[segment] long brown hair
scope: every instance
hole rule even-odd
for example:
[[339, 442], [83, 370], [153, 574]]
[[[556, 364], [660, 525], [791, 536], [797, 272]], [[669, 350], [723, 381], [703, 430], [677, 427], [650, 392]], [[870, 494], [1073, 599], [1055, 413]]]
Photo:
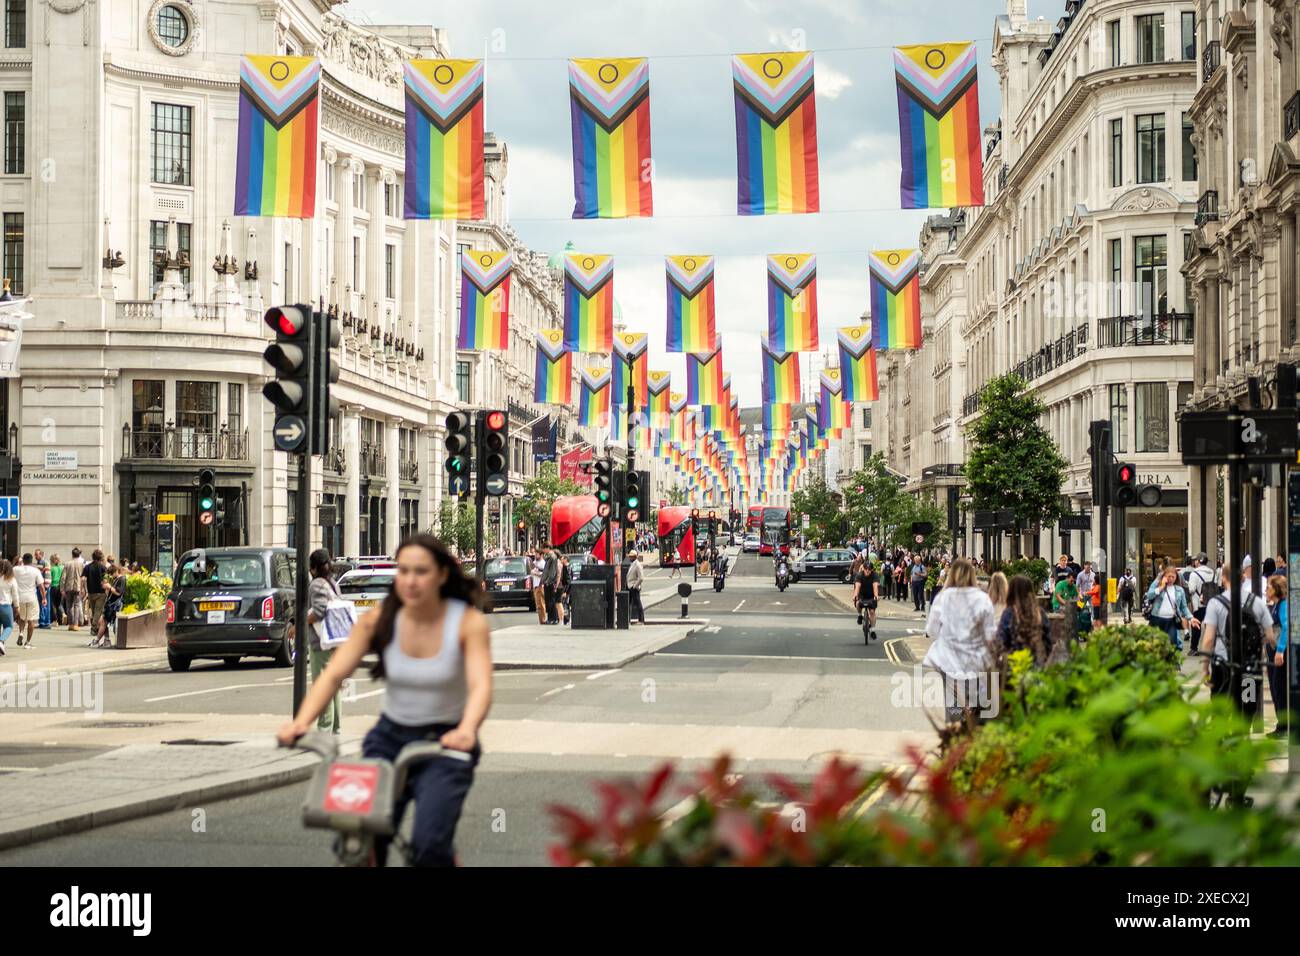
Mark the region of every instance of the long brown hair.
[[1031, 648], [1036, 663], [1042, 664], [1046, 659], [1047, 652], [1042, 635], [1042, 611], [1036, 600], [1034, 584], [1030, 578], [1024, 575], [1017, 574], [1010, 579], [1008, 588], [1007, 605], [1012, 614], [1011, 630], [1014, 641], [1018, 646]]
[[[440, 590], [442, 600], [461, 600], [471, 607], [481, 609], [485, 601], [477, 580], [466, 575], [460, 563], [441, 540], [429, 534], [415, 534], [404, 540], [398, 547], [395, 557], [400, 556], [401, 551], [408, 547], [420, 547], [428, 552], [437, 566], [447, 570], [447, 579]], [[383, 655], [394, 636], [396, 617], [403, 604], [394, 585], [381, 605], [372, 638], [371, 649], [377, 656], [377, 661], [371, 668], [371, 675], [375, 680], [384, 678]]]

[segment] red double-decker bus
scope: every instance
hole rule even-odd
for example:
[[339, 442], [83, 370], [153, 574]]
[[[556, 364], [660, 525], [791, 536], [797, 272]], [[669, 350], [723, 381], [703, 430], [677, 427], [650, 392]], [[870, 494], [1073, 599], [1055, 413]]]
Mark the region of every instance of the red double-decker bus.
[[765, 507], [761, 504], [749, 507], [746, 525], [746, 532], [761, 532], [762, 520], [762, 514]]
[[[554, 502], [551, 513], [551, 534], [550, 543], [560, 551], [567, 554], [591, 553], [602, 562], [609, 562], [604, 531], [604, 519], [598, 515], [598, 502], [594, 495], [558, 497]], [[614, 524], [612, 536], [616, 544], [616, 550], [621, 554], [621, 548], [617, 547], [620, 537], [618, 525]]]
[[691, 508], [684, 506], [666, 506], [660, 508], [658, 512], [657, 533], [661, 567], [684, 567], [694, 565], [696, 556], [695, 537], [692, 531]]
[[760, 548], [760, 555], [773, 555], [776, 548], [780, 548], [783, 553], [789, 553], [790, 545], [790, 513], [788, 508], [766, 506], [762, 507], [762, 522]]

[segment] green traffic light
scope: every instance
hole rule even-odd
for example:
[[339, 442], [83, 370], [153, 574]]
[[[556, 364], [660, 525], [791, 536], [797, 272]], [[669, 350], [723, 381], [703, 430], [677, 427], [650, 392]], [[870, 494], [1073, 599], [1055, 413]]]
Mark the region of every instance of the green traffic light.
[[628, 508], [637, 508], [639, 505], [639, 499], [634, 496], [628, 498], [627, 503]]
[[214, 506], [215, 502], [212, 498], [205, 497], [200, 499], [200, 510], [205, 511], [211, 510]]
[[602, 490], [597, 493], [598, 500], [602, 503], [605, 503], [609, 501], [609, 492]]

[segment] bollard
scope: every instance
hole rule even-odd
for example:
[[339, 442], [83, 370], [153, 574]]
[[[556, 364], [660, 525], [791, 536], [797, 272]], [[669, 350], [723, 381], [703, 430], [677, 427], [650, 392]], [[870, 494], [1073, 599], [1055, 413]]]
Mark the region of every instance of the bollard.
[[681, 582], [678, 586], [678, 592], [681, 599], [681, 618], [688, 618], [688, 609], [689, 599], [692, 589], [691, 584], [686, 582]]

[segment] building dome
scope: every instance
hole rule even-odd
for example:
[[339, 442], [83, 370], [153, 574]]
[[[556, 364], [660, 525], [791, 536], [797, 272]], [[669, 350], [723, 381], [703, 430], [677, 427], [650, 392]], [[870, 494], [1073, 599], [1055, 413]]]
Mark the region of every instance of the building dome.
[[561, 270], [564, 268], [564, 254], [573, 251], [575, 248], [573, 241], [569, 241], [565, 244], [563, 252], [552, 255], [548, 260], [548, 266], [550, 269]]

